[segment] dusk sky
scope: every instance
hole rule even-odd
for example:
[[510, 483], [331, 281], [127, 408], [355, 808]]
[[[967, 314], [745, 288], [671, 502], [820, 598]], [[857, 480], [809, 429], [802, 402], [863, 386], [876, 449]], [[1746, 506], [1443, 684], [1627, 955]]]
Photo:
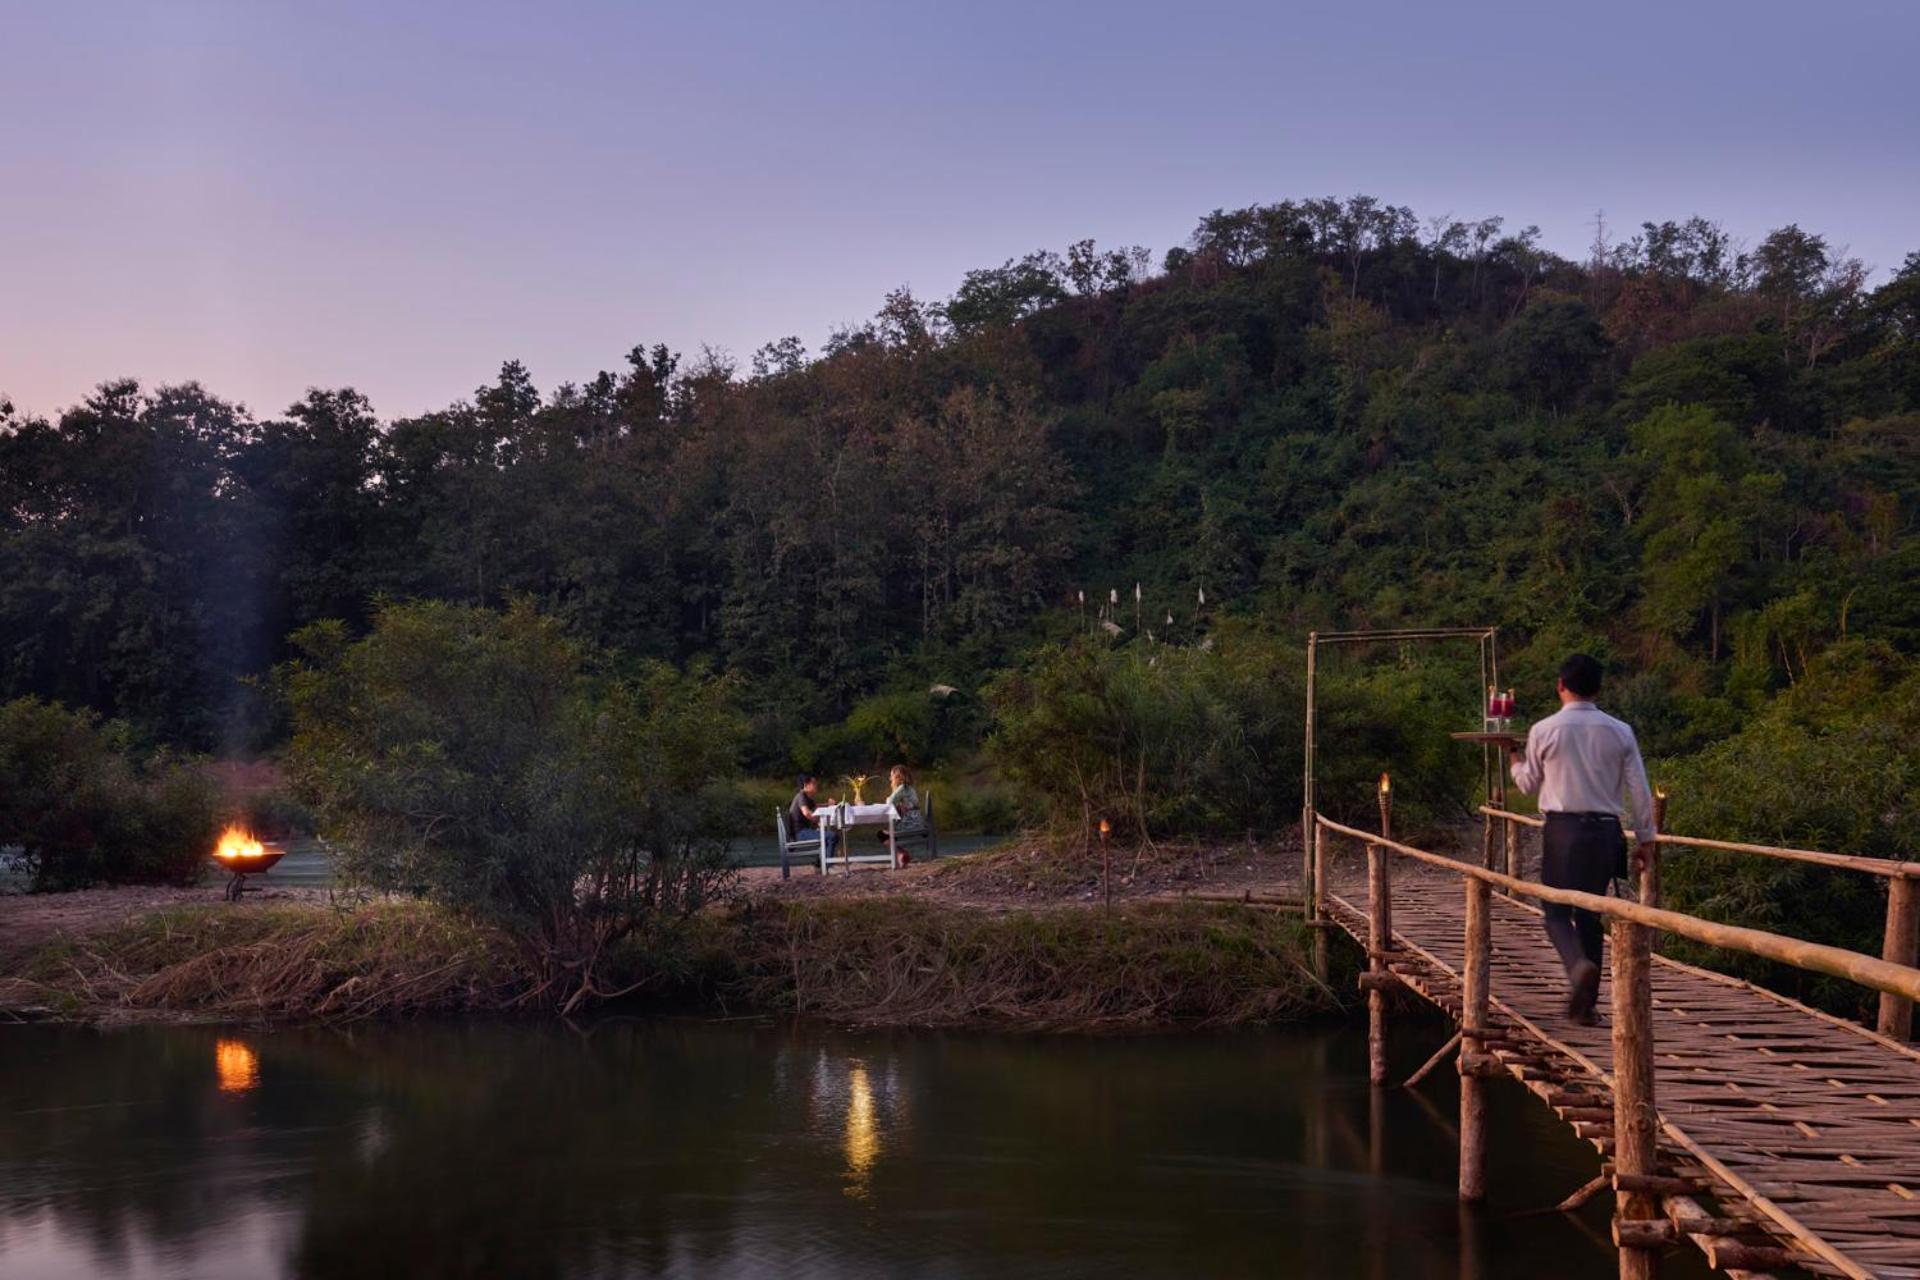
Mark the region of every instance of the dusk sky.
[[0, 0], [0, 392], [27, 413], [53, 413], [118, 375], [152, 384], [192, 379], [270, 416], [314, 386], [357, 386], [386, 418], [447, 405], [520, 357], [543, 389], [614, 367], [635, 343], [728, 349], [744, 367], [756, 346], [791, 333], [816, 351], [834, 326], [868, 318], [893, 286], [944, 299], [968, 269], [1084, 237], [1166, 251], [1212, 207], [1362, 191], [1429, 213], [1539, 224], [1551, 249], [1582, 255], [1598, 208], [1623, 236], [1645, 219], [1707, 215], [1750, 244], [1787, 221], [1820, 233], [1886, 275], [1920, 244], [1920, 6], [1909, 3], [1317, 4], [959, 4], [18, 3]]

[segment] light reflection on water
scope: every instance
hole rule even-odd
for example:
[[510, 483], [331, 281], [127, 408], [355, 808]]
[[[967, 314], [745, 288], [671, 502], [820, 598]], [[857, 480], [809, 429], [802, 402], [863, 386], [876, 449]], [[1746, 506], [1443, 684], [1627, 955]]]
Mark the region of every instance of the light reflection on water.
[[[1452, 1081], [1437, 1080], [1428, 1097], [1366, 1088], [1363, 1039], [1346, 1030], [1136, 1039], [846, 1034], [776, 1024], [669, 1022], [568, 1027], [481, 1025], [245, 1034], [194, 1029], [0, 1028], [0, 1275], [12, 1280], [94, 1277], [763, 1276], [1076, 1275], [1510, 1278], [1612, 1276], [1603, 1205], [1578, 1220], [1510, 1215], [1557, 1199], [1592, 1175], [1595, 1161], [1518, 1090], [1496, 1091], [1492, 1210], [1462, 1213], [1453, 1196]], [[1401, 1035], [1395, 1049], [1411, 1071], [1440, 1038], [1433, 1028]], [[1677, 1257], [1662, 1276], [1703, 1275]]]
[[219, 1039], [214, 1045], [214, 1061], [219, 1090], [224, 1093], [244, 1093], [259, 1085], [259, 1065], [257, 1055], [244, 1042], [230, 1039]]
[[869, 1175], [880, 1151], [880, 1140], [875, 1114], [873, 1091], [864, 1065], [855, 1062], [849, 1072], [849, 1094], [847, 1103], [844, 1144], [847, 1166], [847, 1193], [857, 1199], [867, 1199], [869, 1187]]

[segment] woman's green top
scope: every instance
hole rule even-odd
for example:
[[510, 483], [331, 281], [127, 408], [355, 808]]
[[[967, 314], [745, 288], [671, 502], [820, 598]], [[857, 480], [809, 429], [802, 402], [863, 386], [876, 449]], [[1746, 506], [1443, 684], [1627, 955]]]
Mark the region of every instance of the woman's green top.
[[912, 784], [903, 784], [895, 788], [888, 797], [887, 801], [895, 810], [901, 822], [910, 823], [921, 821], [920, 802], [916, 791]]

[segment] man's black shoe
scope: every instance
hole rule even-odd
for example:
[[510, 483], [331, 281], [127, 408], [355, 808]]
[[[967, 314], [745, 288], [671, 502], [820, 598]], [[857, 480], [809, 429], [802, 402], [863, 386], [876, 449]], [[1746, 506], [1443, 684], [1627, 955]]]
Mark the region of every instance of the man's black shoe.
[[1570, 1018], [1583, 1025], [1593, 1025], [1600, 978], [1600, 968], [1591, 961], [1581, 960], [1569, 974], [1569, 989], [1565, 1010]]

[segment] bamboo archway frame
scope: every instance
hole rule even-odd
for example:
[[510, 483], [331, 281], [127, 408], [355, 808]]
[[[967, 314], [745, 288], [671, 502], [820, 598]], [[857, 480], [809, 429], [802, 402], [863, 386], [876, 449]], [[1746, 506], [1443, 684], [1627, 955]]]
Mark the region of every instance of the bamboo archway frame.
[[[1304, 911], [1309, 920], [1317, 918], [1319, 894], [1312, 852], [1316, 825], [1316, 683], [1318, 650], [1321, 645], [1433, 642], [1475, 639], [1479, 644], [1482, 687], [1499, 684], [1497, 626], [1430, 628], [1310, 632], [1307, 638], [1303, 776], [1302, 835], [1302, 876]], [[1505, 798], [1504, 773], [1496, 753], [1483, 746], [1483, 780], [1489, 802], [1504, 808]]]

